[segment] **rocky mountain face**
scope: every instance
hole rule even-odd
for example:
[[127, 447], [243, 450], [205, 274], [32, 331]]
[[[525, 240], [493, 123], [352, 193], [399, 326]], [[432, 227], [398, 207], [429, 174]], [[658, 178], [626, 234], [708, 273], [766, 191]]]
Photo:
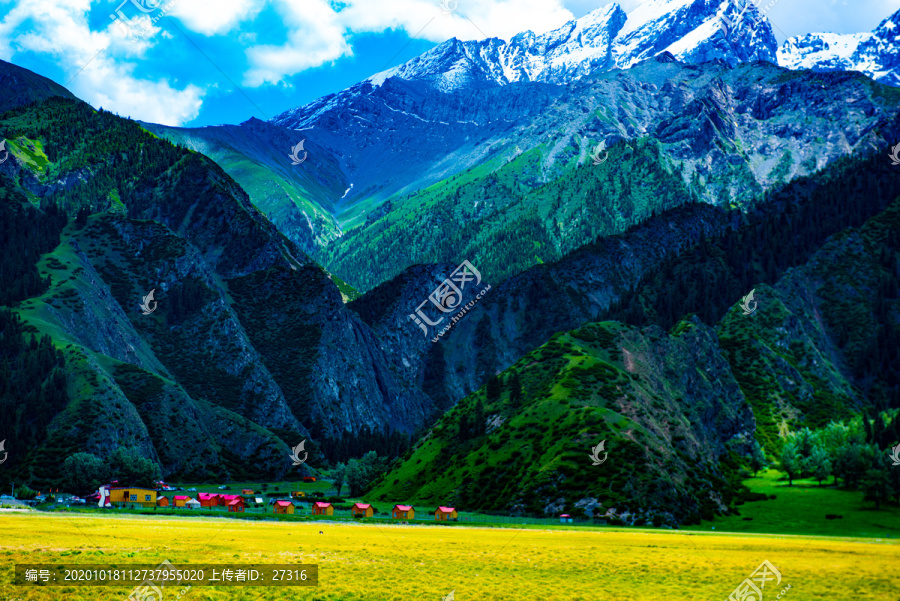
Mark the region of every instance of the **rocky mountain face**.
[[413, 300], [424, 297], [449, 274], [449, 265], [413, 267], [361, 297], [351, 305], [376, 332], [392, 354], [400, 355], [409, 376], [415, 379], [430, 396], [443, 405], [449, 406], [470, 392], [479, 388], [496, 372], [505, 369], [555, 334], [595, 320], [624, 292], [637, 284], [642, 274], [670, 254], [690, 247], [704, 237], [720, 232], [737, 217], [710, 205], [694, 204], [668, 212], [620, 235], [601, 238], [557, 261], [532, 268], [497, 285], [454, 327], [446, 338], [436, 342], [422, 335], [409, 316], [415, 308]]
[[[515, 94], [498, 94], [495, 88], [534, 81], [564, 87], [590, 74], [629, 67], [666, 52], [682, 62], [699, 63], [716, 59], [732, 66], [744, 61], [766, 60], [774, 63], [777, 44], [767, 20], [750, 19], [757, 9], [751, 7], [740, 22], [745, 43], [730, 45], [718, 27], [723, 16], [736, 14], [737, 6], [732, 0], [720, 4], [705, 0], [649, 0], [627, 16], [615, 2], [541, 36], [526, 31], [507, 42], [495, 38], [474, 42], [451, 40], [398, 67], [381, 73], [345, 90], [276, 116], [271, 122], [295, 130], [314, 131], [318, 142], [333, 149], [354, 187], [343, 201], [348, 206], [385, 198], [391, 194], [417, 190], [485, 160], [484, 147], [496, 145], [497, 134], [508, 136], [531, 121], [561, 90], [518, 86]], [[387, 164], [404, 170], [388, 179], [372, 167]], [[342, 223], [360, 217], [357, 206], [355, 211], [343, 216]], [[389, 159], [403, 147], [402, 161]]]
[[808, 261], [790, 270], [772, 286], [762, 286], [758, 292], [760, 314], [750, 323], [737, 311], [730, 311], [718, 326], [718, 334], [733, 371], [757, 417], [758, 438], [770, 448], [779, 448], [779, 435], [787, 426], [795, 430], [804, 425], [823, 426], [833, 419], [850, 417], [870, 403], [880, 408], [898, 406], [900, 398], [900, 280], [900, 191], [887, 209], [858, 228], [850, 228], [830, 238]]
[[818, 71], [859, 71], [882, 83], [893, 86], [900, 86], [900, 9], [879, 24], [873, 32], [852, 34], [812, 33], [791, 38], [778, 49], [778, 64], [791, 69], [810, 69]]
[[[333, 245], [322, 249], [318, 256], [328, 268], [363, 292], [399, 273], [410, 264], [472, 261], [491, 281], [498, 282], [534, 265], [556, 260], [601, 235], [615, 235], [656, 213], [695, 199], [726, 208], [749, 208], [768, 191], [801, 176], [812, 174], [848, 152], [892, 141], [881, 138], [881, 125], [896, 115], [900, 101], [892, 89], [874, 83], [860, 74], [791, 72], [766, 63], [742, 64], [733, 69], [722, 63], [683, 65], [665, 54], [626, 71], [601, 73], [566, 86], [564, 95], [553, 98], [539, 96], [540, 112], [517, 126], [484, 132], [489, 138], [458, 139], [451, 129], [441, 140], [444, 144], [463, 143], [430, 168], [436, 172], [445, 164], [467, 164], [477, 155], [485, 157], [480, 164], [407, 195], [396, 195]], [[414, 153], [437, 132], [419, 118], [400, 116], [380, 139], [399, 138], [388, 145], [398, 156], [390, 165], [411, 160], [401, 149]], [[480, 114], [491, 114], [490, 104], [529, 107], [533, 83], [511, 83], [467, 101]], [[464, 119], [463, 112], [443, 113], [455, 95], [461, 108], [464, 96], [455, 92], [440, 95], [448, 104], [422, 104], [417, 115], [429, 122]], [[391, 78], [368, 99], [389, 93]], [[400, 131], [420, 135], [400, 143]], [[429, 167], [424, 162], [419, 173], [426, 177]]]
[[[25, 332], [44, 337], [64, 353], [66, 405], [60, 408], [17, 407], [19, 419], [4, 424], [0, 437], [23, 450], [34, 437], [34, 449], [9, 465], [39, 482], [54, 482], [60, 476], [58, 455], [82, 450], [105, 456], [118, 446], [133, 446], [162, 465], [164, 474], [180, 478], [281, 476], [289, 469], [288, 448], [303, 439], [351, 439], [363, 429], [412, 433], [426, 425], [434, 412], [433, 402], [411, 383], [400, 378], [395, 359], [382, 352], [372, 330], [345, 303], [338, 285], [254, 207], [241, 187], [208, 158], [155, 138], [135, 124], [75, 100], [52, 98], [7, 112], [0, 117], [0, 135], [11, 141], [9, 159], [1, 165], [3, 209], [37, 220], [36, 211], [65, 212], [78, 218], [46, 235], [57, 239], [43, 253], [27, 250], [37, 241], [4, 239], [7, 253], [22, 253], [21, 269], [35, 274], [39, 293], [26, 292], [15, 272], [4, 271], [7, 290], [18, 291], [12, 310]], [[312, 455], [322, 461], [330, 449], [319, 446]], [[48, 383], [28, 382], [39, 391]], [[36, 436], [34, 423], [47, 423]]]

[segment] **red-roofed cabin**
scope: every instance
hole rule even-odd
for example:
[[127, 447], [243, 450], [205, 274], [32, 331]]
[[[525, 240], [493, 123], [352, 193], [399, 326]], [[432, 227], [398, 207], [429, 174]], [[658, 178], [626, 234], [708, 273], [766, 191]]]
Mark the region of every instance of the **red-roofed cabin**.
[[190, 496], [174, 496], [173, 499], [175, 507], [184, 507], [188, 501], [192, 500]]
[[198, 499], [202, 507], [215, 507], [219, 505], [219, 495], [214, 493], [198, 493]]
[[449, 507], [440, 506], [434, 511], [435, 519], [438, 521], [456, 520], [458, 518], [458, 514], [455, 508]]
[[303, 478], [303, 482], [316, 482], [316, 478], [311, 476], [307, 476]]
[[312, 506], [312, 515], [320, 515], [333, 516], [333, 507], [331, 503], [325, 502], [315, 502]]
[[560, 517], [560, 522], [563, 523], [572, 523], [573, 519], [571, 518], [570, 514], [561, 514]]
[[226, 506], [230, 504], [234, 499], [240, 498], [239, 495], [233, 495], [219, 494], [218, 496], [219, 502], [217, 503], [221, 506]]
[[414, 519], [415, 515], [415, 511], [413, 506], [399, 505], [395, 505], [392, 510], [392, 515], [393, 519]]
[[274, 510], [276, 514], [294, 514], [294, 506], [291, 501], [283, 500], [279, 500], [274, 503]]
[[239, 497], [230, 502], [228, 505], [228, 512], [244, 512], [245, 508], [245, 502], [243, 498]]
[[157, 499], [157, 506], [160, 507], [167, 507], [171, 504], [170, 503], [169, 499], [165, 496], [158, 496]]
[[355, 517], [372, 517], [374, 514], [374, 508], [370, 504], [362, 503], [355, 503], [351, 509], [352, 515]]

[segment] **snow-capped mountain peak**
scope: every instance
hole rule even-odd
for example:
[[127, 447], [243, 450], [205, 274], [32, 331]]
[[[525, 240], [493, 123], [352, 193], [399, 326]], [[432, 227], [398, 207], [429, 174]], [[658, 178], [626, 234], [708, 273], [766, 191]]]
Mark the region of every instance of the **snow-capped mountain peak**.
[[860, 71], [883, 83], [894, 86], [900, 86], [900, 9], [883, 21], [873, 32], [852, 34], [812, 33], [791, 38], [784, 43], [778, 52], [778, 63], [786, 68], [795, 69], [810, 69], [823, 71], [844, 70]]
[[768, 21], [753, 5], [725, 0], [718, 2], [710, 0], [646, 0], [628, 15], [628, 20], [618, 35], [614, 51], [615, 63], [618, 68], [627, 68], [664, 52], [669, 52], [680, 61], [696, 63], [719, 59], [733, 65], [744, 61], [763, 60], [775, 63], [777, 43]]
[[[377, 87], [390, 77], [429, 82], [442, 91], [475, 85], [503, 85], [518, 81], [537, 81], [564, 85], [593, 71], [628, 67], [667, 51], [684, 62], [702, 62], [719, 58], [731, 64], [751, 60], [776, 61], [777, 43], [767, 21], [752, 6], [744, 5], [739, 11], [736, 1], [726, 0], [717, 3], [710, 0], [647, 0], [628, 15], [615, 3], [599, 8], [552, 31], [539, 35], [529, 31], [518, 34], [507, 42], [496, 38], [464, 42], [453, 39], [402, 65], [371, 77], [369, 83]], [[735, 24], [732, 33], [739, 43], [728, 40], [722, 30], [720, 18], [729, 14]]]
[[507, 42], [498, 38], [464, 42], [452, 39], [399, 66], [372, 76], [368, 81], [378, 87], [389, 77], [430, 82], [443, 91], [474, 84], [503, 85], [518, 81], [536, 81], [564, 83], [596, 69], [610, 66], [610, 48], [615, 35], [628, 17], [618, 4], [614, 3], [595, 10], [579, 19], [568, 22], [559, 28], [541, 35], [528, 31], [520, 33]]

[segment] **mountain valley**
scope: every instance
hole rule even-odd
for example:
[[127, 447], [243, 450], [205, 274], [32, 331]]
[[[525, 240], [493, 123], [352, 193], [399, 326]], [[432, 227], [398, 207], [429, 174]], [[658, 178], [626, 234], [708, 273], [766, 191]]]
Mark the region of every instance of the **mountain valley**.
[[[79, 451], [105, 458], [125, 447], [158, 465], [164, 478], [181, 481], [282, 479], [291, 472], [290, 451], [303, 439], [311, 456], [299, 473], [322, 478], [377, 447], [383, 468], [366, 491], [373, 500], [446, 504], [473, 511], [544, 517], [564, 513], [621, 524], [675, 528], [734, 513], [750, 494], [742, 483], [757, 461], [777, 463], [803, 429], [822, 431], [836, 421], [882, 428], [863, 443], [881, 449], [900, 409], [900, 167], [900, 82], [896, 72], [897, 12], [868, 35], [807, 34], [779, 48], [766, 17], [731, 0], [648, 0], [629, 14], [613, 3], [546, 34], [445, 42], [414, 59], [267, 121], [184, 129], [128, 119], [89, 105], [47, 78], [0, 60], [0, 84], [14, 91], [0, 99], [0, 132], [8, 157], [0, 161], [0, 400], [0, 441], [28, 452], [9, 455], [9, 477], [47, 488], [65, 482], [64, 459]], [[476, 270], [483, 297], [467, 286], [457, 291], [460, 264]], [[415, 316], [422, 305], [442, 319], [419, 326]], [[720, 27], [736, 21], [742, 44], [732, 44]], [[603, 441], [608, 458], [592, 464], [588, 453]]]

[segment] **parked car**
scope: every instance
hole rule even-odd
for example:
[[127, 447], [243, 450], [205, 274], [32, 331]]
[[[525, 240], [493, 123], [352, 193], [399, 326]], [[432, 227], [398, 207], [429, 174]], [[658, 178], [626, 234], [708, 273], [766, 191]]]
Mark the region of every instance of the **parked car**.
[[86, 500], [82, 498], [72, 498], [74, 499], [70, 499], [70, 503], [73, 504], [86, 504]]
[[195, 492], [198, 490], [194, 487], [192, 487], [187, 489], [188, 492]]
[[225, 485], [222, 485], [217, 488], [220, 490], [226, 490], [229, 488]]

